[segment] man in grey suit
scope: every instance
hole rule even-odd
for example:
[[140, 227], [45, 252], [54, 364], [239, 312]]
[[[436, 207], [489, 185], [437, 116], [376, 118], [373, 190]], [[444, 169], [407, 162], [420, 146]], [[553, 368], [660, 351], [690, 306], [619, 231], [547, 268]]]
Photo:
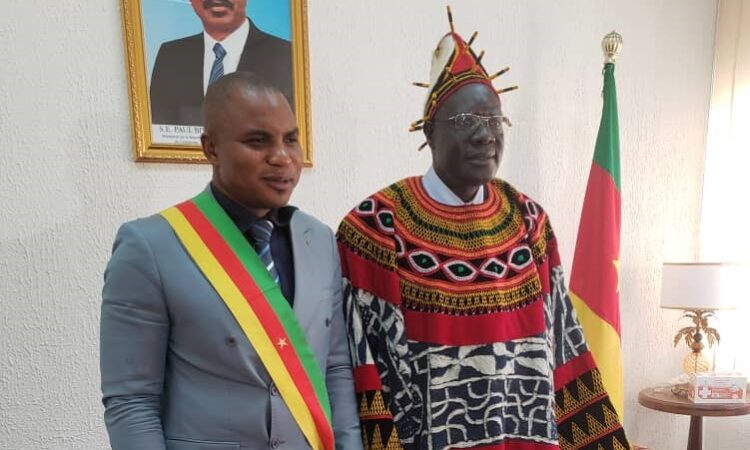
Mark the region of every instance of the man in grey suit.
[[[101, 371], [105, 421], [113, 450], [214, 450], [276, 448], [303, 449], [311, 448], [296, 419], [298, 411], [288, 408], [285, 387], [275, 383], [245, 329], [198, 263], [165, 214], [127, 222], [120, 228], [105, 275], [101, 320]], [[325, 224], [286, 204], [301, 174], [302, 156], [295, 119], [283, 93], [256, 76], [237, 71], [218, 80], [208, 90], [204, 107], [203, 150], [214, 170], [211, 182], [202, 196], [219, 205], [250, 245], [259, 246], [252, 234], [261, 222], [269, 223], [271, 263], [263, 274], [275, 277], [284, 297], [288, 301], [327, 390], [336, 449], [362, 449], [342, 305], [340, 272], [334, 235]]]

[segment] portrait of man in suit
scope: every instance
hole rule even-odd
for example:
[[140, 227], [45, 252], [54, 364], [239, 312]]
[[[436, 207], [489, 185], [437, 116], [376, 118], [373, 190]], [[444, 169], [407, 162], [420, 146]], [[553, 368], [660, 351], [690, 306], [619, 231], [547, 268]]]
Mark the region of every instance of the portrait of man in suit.
[[162, 43], [158, 50], [151, 74], [149, 95], [153, 125], [201, 125], [201, 106], [208, 85], [223, 75], [237, 71], [245, 71], [255, 73], [276, 86], [285, 96], [290, 105], [294, 108], [293, 65], [291, 42], [260, 30], [247, 13], [248, 0], [190, 0], [190, 4], [203, 26], [203, 32]]

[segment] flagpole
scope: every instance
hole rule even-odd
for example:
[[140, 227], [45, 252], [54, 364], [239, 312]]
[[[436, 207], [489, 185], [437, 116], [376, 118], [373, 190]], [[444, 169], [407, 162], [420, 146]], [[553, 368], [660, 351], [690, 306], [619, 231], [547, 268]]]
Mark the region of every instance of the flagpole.
[[602, 113], [595, 144], [593, 158], [582, 209], [569, 286], [569, 296], [585, 335], [589, 350], [599, 370], [604, 387], [621, 421], [624, 413], [624, 392], [620, 316], [620, 248], [621, 204], [619, 131], [614, 73], [615, 60], [622, 49], [622, 36], [614, 31], [605, 35], [601, 43], [605, 59], [602, 71]]

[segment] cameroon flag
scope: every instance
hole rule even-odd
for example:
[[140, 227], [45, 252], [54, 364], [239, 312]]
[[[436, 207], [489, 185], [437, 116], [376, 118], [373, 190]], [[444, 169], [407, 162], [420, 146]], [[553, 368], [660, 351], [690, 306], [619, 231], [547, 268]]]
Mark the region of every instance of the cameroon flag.
[[570, 282], [570, 296], [584, 331], [587, 343], [601, 373], [606, 390], [621, 419], [623, 415], [623, 383], [621, 349], [621, 334], [619, 304], [620, 239], [621, 215], [619, 144], [619, 134], [614, 66], [613, 62], [604, 65], [603, 109], [581, 216]]

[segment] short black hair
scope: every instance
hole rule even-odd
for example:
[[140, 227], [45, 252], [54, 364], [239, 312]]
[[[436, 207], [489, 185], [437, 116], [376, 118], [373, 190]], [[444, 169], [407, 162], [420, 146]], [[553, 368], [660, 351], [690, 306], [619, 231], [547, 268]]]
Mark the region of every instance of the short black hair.
[[238, 71], [223, 76], [213, 83], [209, 85], [203, 102], [203, 123], [204, 127], [209, 126], [211, 120], [220, 111], [224, 108], [227, 101], [233, 93], [239, 90], [250, 92], [257, 92], [262, 91], [276, 93], [283, 95], [279, 88], [265, 79], [251, 72]]

